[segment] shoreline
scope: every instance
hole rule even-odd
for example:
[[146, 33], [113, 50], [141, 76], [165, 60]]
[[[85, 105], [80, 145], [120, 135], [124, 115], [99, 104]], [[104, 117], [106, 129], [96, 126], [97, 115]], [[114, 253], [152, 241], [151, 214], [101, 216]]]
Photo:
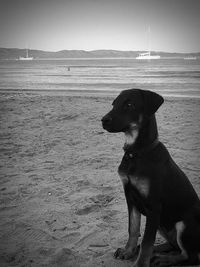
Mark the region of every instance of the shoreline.
[[[122, 90], [126, 90], [127, 89], [123, 89], [119, 90], [120, 89], [112, 90], [101, 90], [95, 89], [97, 90], [73, 89], [0, 89], [0, 95], [3, 94], [20, 94], [24, 93], [29, 94], [39, 94], [43, 95], [60, 96], [69, 96], [90, 97], [116, 97]], [[200, 99], [200, 95], [196, 95], [180, 93], [164, 93], [163, 94], [161, 90], [158, 91], [158, 90], [154, 92], [156, 92], [161, 95], [165, 98], [170, 99], [195, 99], [199, 100]]]

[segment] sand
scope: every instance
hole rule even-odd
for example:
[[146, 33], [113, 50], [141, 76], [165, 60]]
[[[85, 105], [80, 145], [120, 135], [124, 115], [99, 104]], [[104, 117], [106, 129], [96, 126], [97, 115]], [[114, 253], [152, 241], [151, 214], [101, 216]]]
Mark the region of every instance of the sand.
[[[5, 93], [0, 95], [0, 150], [0, 260], [0, 266], [47, 266], [72, 267], [85, 266], [121, 266], [132, 266], [132, 262], [113, 259], [114, 251], [125, 244], [127, 239], [127, 210], [122, 185], [117, 173], [117, 169], [123, 153], [124, 134], [109, 134], [102, 129], [100, 119], [110, 108], [113, 97], [77, 96], [18, 93]], [[200, 182], [199, 178], [200, 162], [199, 132], [200, 126], [200, 99], [179, 99], [171, 98], [160, 108], [157, 116], [160, 139], [165, 143], [178, 165], [183, 169], [190, 179], [200, 196]], [[158, 234], [156, 243], [163, 241]], [[144, 229], [144, 217], [141, 228]]]

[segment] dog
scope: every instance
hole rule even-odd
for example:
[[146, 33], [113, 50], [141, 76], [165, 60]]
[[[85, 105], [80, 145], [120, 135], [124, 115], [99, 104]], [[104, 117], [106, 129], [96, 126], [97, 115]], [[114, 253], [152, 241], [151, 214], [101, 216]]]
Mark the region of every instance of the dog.
[[[189, 180], [181, 169], [174, 162], [165, 146], [158, 139], [158, 133], [155, 113], [164, 101], [163, 97], [156, 93], [151, 91], [138, 89], [131, 89], [122, 91], [112, 104], [114, 108], [102, 118], [102, 125], [104, 129], [111, 133], [116, 133], [121, 132], [125, 133], [124, 155], [118, 170], [123, 185], [128, 208], [129, 224], [128, 228], [129, 236], [126, 247], [117, 249], [114, 255], [115, 258], [126, 259], [133, 258], [136, 254], [136, 259], [134, 263], [134, 267], [163, 266], [168, 266], [186, 264], [198, 264], [200, 260], [200, 201], [197, 194]], [[157, 231], [159, 231], [166, 240], [167, 249], [160, 252], [166, 252], [170, 249], [177, 251], [172, 254], [163, 253], [159, 254], [154, 252], [154, 244]], [[140, 235], [140, 227], [141, 213], [146, 217], [146, 224], [143, 238], [140, 245], [138, 245], [138, 239]]]

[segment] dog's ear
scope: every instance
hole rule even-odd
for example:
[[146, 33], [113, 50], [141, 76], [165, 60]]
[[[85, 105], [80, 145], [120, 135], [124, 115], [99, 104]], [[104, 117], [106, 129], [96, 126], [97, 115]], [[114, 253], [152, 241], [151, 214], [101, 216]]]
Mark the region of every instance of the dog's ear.
[[143, 96], [144, 106], [144, 113], [150, 116], [154, 114], [163, 103], [164, 101], [163, 97], [156, 93], [151, 91], [145, 90], [141, 90]]

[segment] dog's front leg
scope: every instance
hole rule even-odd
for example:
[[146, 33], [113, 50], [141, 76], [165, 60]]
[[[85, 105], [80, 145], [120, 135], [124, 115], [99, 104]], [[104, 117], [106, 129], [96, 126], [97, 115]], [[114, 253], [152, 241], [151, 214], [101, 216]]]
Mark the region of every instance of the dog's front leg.
[[123, 248], [118, 248], [114, 255], [115, 258], [125, 259], [129, 259], [136, 255], [137, 249], [136, 250], [137, 246], [138, 239], [140, 235], [140, 229], [141, 215], [135, 207], [131, 198], [130, 197], [129, 191], [128, 188], [127, 189], [125, 185], [124, 191], [125, 189], [125, 194], [128, 208], [129, 222], [128, 228], [129, 236], [126, 246]]
[[149, 267], [150, 265], [150, 261], [153, 250], [153, 246], [155, 241], [156, 233], [158, 228], [160, 216], [158, 211], [151, 211], [147, 216], [146, 221], [146, 225], [144, 234], [142, 242], [140, 246], [140, 249], [138, 257], [134, 265], [134, 267]]

